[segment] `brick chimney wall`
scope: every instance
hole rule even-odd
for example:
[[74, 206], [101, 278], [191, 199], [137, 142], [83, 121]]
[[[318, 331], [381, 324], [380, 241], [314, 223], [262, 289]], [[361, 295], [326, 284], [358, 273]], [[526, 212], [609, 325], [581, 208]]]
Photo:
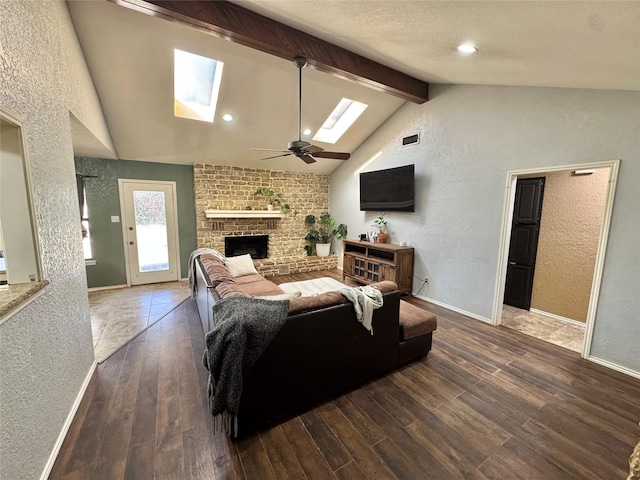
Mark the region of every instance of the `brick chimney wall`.
[[[306, 258], [304, 238], [308, 230], [304, 222], [305, 216], [309, 214], [317, 215], [328, 210], [329, 200], [329, 175], [322, 175], [232, 167], [203, 164], [194, 164], [194, 182], [197, 228], [197, 239], [198, 247], [214, 248], [224, 253], [224, 237], [230, 235], [269, 234], [269, 259], [255, 262], [260, 272], [266, 275], [279, 274], [278, 265], [287, 265], [291, 273], [329, 268], [336, 268], [337, 262], [334, 256], [325, 258], [311, 257]], [[280, 219], [256, 218], [234, 218], [212, 219], [205, 218], [204, 210], [208, 209], [231, 210], [244, 210], [248, 205], [254, 210], [267, 210], [267, 203], [265, 197], [256, 197], [252, 194], [259, 187], [268, 187], [277, 193], [282, 193], [292, 212]]]

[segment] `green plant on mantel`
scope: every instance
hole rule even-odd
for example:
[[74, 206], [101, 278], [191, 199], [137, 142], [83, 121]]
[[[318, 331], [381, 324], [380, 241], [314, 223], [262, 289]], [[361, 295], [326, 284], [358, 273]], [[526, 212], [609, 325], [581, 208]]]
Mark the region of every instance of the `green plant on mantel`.
[[339, 224], [334, 230], [335, 221], [328, 212], [323, 212], [317, 220], [315, 215], [310, 214], [305, 217], [305, 224], [311, 229], [304, 238], [309, 244], [304, 247], [309, 257], [314, 254], [315, 245], [319, 243], [322, 244], [330, 243], [333, 238], [342, 239], [347, 236], [347, 224]]
[[255, 196], [262, 196], [266, 198], [268, 204], [280, 208], [281, 212], [287, 214], [292, 210], [289, 205], [286, 201], [282, 193], [275, 193], [271, 188], [265, 187], [260, 187], [252, 194]]

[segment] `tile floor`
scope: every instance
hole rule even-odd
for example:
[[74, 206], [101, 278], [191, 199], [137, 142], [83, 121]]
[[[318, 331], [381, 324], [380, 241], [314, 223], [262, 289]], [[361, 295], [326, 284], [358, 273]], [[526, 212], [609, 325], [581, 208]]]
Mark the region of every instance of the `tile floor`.
[[95, 357], [98, 362], [102, 361], [140, 332], [169, 312], [187, 298], [190, 294], [187, 281], [143, 285], [117, 289], [89, 292], [89, 301]]
[[554, 344], [576, 352], [581, 352], [582, 348], [585, 331], [585, 327], [571, 324], [542, 315], [525, 310], [520, 309], [507, 305], [503, 305], [502, 320], [501, 325], [531, 336]]

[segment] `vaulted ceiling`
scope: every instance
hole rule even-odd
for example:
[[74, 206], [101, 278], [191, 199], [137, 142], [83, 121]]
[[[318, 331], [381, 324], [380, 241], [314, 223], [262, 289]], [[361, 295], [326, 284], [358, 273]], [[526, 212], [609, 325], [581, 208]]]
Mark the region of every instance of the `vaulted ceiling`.
[[[352, 152], [405, 102], [392, 75], [409, 82], [403, 96], [419, 102], [414, 93], [424, 82], [441, 83], [640, 90], [640, 2], [545, 2], [383, 1], [361, 0], [327, 1], [242, 1], [235, 4], [273, 20], [354, 53], [352, 61], [332, 62], [339, 54], [322, 55], [317, 46], [292, 45], [287, 52], [276, 24], [263, 32], [240, 31], [247, 21], [234, 25], [229, 15], [217, 13], [220, 27], [211, 26], [217, 12], [207, 14], [207, 3], [203, 1], [199, 19], [174, 13], [184, 2], [121, 0], [116, 3], [102, 1], [67, 1], [117, 151], [114, 155], [96, 143], [76, 119], [72, 123], [76, 154], [181, 164], [208, 163], [267, 169], [329, 173], [342, 161], [323, 158], [311, 166], [294, 157], [260, 160], [266, 154], [252, 151], [248, 147], [283, 148], [298, 135], [298, 70], [287, 57], [294, 49], [303, 49], [313, 67], [303, 69], [302, 127], [316, 131], [343, 96], [370, 105], [364, 113], [334, 146], [306, 139], [326, 150]], [[173, 49], [177, 48], [225, 62], [214, 124], [173, 117]], [[476, 54], [464, 57], [455, 48], [462, 42], [471, 42], [479, 48]], [[373, 70], [366, 58], [396, 71], [392, 74]], [[225, 112], [235, 116], [231, 123], [220, 120]]]

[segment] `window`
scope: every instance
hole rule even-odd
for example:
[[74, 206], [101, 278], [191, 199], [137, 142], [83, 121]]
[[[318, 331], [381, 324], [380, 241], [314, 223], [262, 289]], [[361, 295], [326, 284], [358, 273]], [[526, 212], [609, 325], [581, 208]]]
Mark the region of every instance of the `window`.
[[176, 49], [174, 49], [174, 116], [213, 123], [214, 119], [224, 63], [212, 59]]
[[313, 140], [328, 143], [335, 144], [341, 137], [351, 126], [364, 111], [368, 105], [342, 97], [342, 99], [331, 113], [322, 126], [313, 138]]
[[83, 185], [82, 191], [83, 201], [83, 208], [81, 217], [82, 233], [83, 238], [82, 243], [83, 243], [84, 259], [88, 260], [92, 259], [91, 238], [89, 218], [88, 205], [86, 199], [86, 189]]

